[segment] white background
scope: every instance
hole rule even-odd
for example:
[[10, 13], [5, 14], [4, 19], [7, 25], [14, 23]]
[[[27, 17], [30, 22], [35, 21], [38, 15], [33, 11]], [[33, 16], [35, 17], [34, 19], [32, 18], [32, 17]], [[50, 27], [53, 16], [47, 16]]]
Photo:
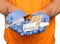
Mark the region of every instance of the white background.
[[[56, 15], [56, 20], [55, 33], [55, 37], [56, 41], [55, 44], [60, 44], [60, 13], [57, 17]], [[6, 44], [6, 43], [4, 39], [4, 27], [5, 29], [4, 25], [5, 25], [4, 17], [1, 13], [0, 16], [0, 44]]]

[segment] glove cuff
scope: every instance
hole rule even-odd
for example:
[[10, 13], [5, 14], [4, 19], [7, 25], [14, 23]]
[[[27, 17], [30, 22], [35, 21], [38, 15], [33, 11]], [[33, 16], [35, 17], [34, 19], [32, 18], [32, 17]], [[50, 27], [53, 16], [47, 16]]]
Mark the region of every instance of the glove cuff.
[[16, 10], [8, 14], [15, 13], [16, 14], [17, 12], [17, 16], [19, 14], [23, 14], [19, 17], [21, 17], [25, 16], [25, 13], [21, 10]]
[[40, 12], [33, 13], [33, 16], [44, 15], [50, 16], [43, 12], [38, 11]]

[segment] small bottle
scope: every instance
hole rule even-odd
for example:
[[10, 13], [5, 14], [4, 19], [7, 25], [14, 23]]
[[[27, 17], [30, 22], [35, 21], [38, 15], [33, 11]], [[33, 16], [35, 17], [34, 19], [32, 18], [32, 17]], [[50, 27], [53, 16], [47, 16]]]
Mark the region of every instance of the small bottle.
[[30, 20], [32, 17], [32, 15], [26, 15], [28, 16], [24, 16], [25, 21], [26, 20]]

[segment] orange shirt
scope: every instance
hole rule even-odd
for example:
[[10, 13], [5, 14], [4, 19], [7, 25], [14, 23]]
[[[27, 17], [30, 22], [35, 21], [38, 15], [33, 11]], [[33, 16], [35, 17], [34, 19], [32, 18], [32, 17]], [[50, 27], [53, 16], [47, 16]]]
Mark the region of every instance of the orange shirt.
[[[55, 18], [51, 18], [50, 23], [50, 25], [45, 28], [47, 29], [43, 32], [38, 34], [36, 34], [29, 36], [21, 36], [16, 32], [11, 30], [10, 28], [6, 29], [5, 28], [5, 33], [4, 37], [7, 43], [10, 44], [54, 44], [54, 37], [55, 23]], [[9, 2], [15, 6], [16, 6], [20, 9], [22, 10], [27, 14], [31, 14], [40, 10], [43, 8], [44, 8], [52, 1], [50, 0], [6, 0]]]

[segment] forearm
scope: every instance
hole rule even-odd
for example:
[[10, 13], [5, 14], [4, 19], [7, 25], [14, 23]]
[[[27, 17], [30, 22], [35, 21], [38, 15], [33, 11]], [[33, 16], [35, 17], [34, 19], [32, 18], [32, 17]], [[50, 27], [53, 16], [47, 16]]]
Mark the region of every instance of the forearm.
[[53, 0], [48, 6], [41, 10], [43, 12], [47, 14], [51, 17], [55, 17], [56, 15], [60, 13], [60, 0]]
[[8, 14], [8, 12], [6, 4], [4, 0], [0, 0], [0, 13], [4, 14], [4, 15]]
[[10, 3], [6, 1], [7, 6], [9, 13], [10, 13], [16, 10], [18, 10], [20, 9]]
[[17, 9], [18, 9], [18, 8], [14, 6], [5, 0], [0, 0], [0, 13], [4, 14], [5, 16], [11, 12]]

